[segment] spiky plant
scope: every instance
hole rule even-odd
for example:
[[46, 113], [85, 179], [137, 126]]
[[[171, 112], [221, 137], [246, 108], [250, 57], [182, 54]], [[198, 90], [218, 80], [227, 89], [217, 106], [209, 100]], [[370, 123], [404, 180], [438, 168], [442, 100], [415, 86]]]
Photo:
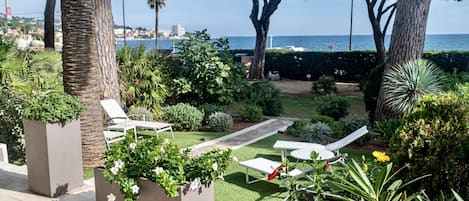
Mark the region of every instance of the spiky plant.
[[384, 76], [384, 81], [383, 86], [385, 90], [385, 104], [394, 111], [401, 114], [407, 113], [414, 109], [418, 99], [429, 93], [438, 93], [442, 88], [442, 82], [445, 74], [432, 62], [425, 60], [413, 60], [405, 64], [393, 66]]

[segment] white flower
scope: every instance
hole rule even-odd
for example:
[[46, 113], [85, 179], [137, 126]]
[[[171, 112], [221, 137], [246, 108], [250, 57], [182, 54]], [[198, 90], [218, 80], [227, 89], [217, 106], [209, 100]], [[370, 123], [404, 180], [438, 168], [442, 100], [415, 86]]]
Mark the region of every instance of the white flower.
[[120, 159], [116, 161], [115, 160], [114, 164], [117, 169], [121, 169], [124, 165], [124, 162]]
[[169, 144], [170, 143], [169, 139], [166, 138], [164, 142], [164, 144]]
[[165, 150], [163, 146], [162, 147], [161, 145], [160, 150], [163, 154], [164, 152], [165, 154]]
[[238, 158], [235, 156], [233, 156], [232, 159], [234, 162], [238, 162]]
[[137, 185], [133, 185], [131, 188], [133, 194], [138, 194], [139, 192], [139, 187]]
[[132, 143], [129, 145], [131, 150], [134, 151], [137, 146], [137, 144], [136, 143]]
[[217, 162], [216, 162], [212, 164], [212, 168], [215, 172], [216, 170], [217, 172], [218, 166]]
[[114, 166], [114, 168], [113, 166], [110, 170], [113, 175], [116, 175], [118, 173], [119, 169], [120, 168], [118, 168]]
[[224, 180], [224, 174], [222, 173], [218, 176], [216, 177], [219, 179]]
[[196, 191], [201, 185], [200, 178], [195, 178], [194, 181], [191, 182], [190, 186], [190, 190], [192, 191]]
[[162, 173], [164, 171], [162, 167], [156, 167], [154, 171], [155, 171], [156, 175], [158, 175]]
[[115, 195], [111, 193], [112, 194], [107, 195], [107, 200], [110, 201], [115, 201], [116, 199]]

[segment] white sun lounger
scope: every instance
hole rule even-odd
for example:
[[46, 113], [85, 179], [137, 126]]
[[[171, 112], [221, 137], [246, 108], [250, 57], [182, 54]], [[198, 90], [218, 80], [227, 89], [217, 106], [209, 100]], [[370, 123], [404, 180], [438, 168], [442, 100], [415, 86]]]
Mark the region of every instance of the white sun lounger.
[[363, 136], [364, 135], [368, 133], [367, 127], [363, 126], [345, 137], [339, 140], [329, 144], [325, 145], [314, 143], [301, 142], [289, 141], [278, 140], [273, 146], [273, 148], [280, 149], [281, 149], [282, 162], [283, 161], [285, 161], [286, 157], [286, 153], [288, 150], [305, 149], [325, 149], [331, 151], [337, 151]]
[[125, 139], [125, 134], [124, 132], [108, 131], [103, 131], [107, 147], [108, 151], [110, 148], [110, 144], [116, 142], [121, 141]]
[[[270, 174], [277, 168], [282, 164], [280, 163], [263, 158], [255, 158], [250, 160], [240, 162], [239, 164], [244, 167], [246, 168], [245, 177], [246, 175], [246, 183], [251, 184], [259, 181], [266, 180], [269, 174]], [[265, 177], [260, 179], [253, 180], [249, 180], [249, 169], [252, 169], [257, 171], [260, 172], [265, 175]], [[287, 173], [294, 178], [295, 178], [303, 176], [304, 174], [301, 170], [295, 169], [292, 170]]]
[[113, 99], [108, 99], [104, 100], [101, 100], [101, 105], [104, 109], [110, 118], [113, 125], [106, 129], [113, 130], [125, 131], [132, 128], [132, 126], [137, 127], [135, 128], [154, 130], [156, 135], [157, 137], [159, 132], [167, 131], [171, 131], [172, 138], [174, 138], [174, 132], [173, 134], [172, 124], [160, 122], [141, 121], [129, 119], [126, 113], [122, 109], [117, 102]]
[[4, 144], [0, 143], [0, 162], [9, 163], [8, 158], [8, 153], [6, 144]]

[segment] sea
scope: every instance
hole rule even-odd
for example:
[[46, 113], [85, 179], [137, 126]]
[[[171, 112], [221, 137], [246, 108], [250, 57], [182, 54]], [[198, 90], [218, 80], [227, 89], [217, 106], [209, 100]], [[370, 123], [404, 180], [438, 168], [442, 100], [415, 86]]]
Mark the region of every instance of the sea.
[[[309, 51], [349, 51], [349, 35], [340, 35], [338, 36], [269, 36], [267, 42], [267, 48], [284, 48], [288, 46], [302, 47]], [[446, 51], [453, 50], [469, 50], [469, 34], [440, 34], [436, 35], [426, 35], [424, 50]], [[255, 36], [247, 36], [237, 37], [233, 36], [231, 37], [223, 37], [228, 39], [230, 49], [254, 49], [255, 43]], [[375, 50], [374, 41], [372, 35], [354, 35], [352, 38], [352, 50]], [[144, 45], [149, 49], [155, 49], [154, 39], [149, 39], [147, 40], [127, 40], [127, 45], [133, 47]], [[179, 40], [159, 40], [158, 43], [159, 49], [170, 49], [176, 51], [176, 45]], [[124, 41], [119, 39], [117, 45], [118, 49], [124, 47]], [[390, 36], [386, 36], [385, 41], [386, 47], [389, 47]]]

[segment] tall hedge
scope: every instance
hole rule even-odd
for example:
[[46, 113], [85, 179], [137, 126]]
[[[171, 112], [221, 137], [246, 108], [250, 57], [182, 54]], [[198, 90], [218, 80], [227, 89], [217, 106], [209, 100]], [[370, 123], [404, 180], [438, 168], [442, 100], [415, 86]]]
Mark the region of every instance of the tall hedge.
[[[351, 81], [358, 82], [364, 76], [365, 76], [377, 65], [374, 51], [328, 52], [298, 52], [273, 50], [275, 51], [266, 51], [266, 58], [265, 75], [270, 71], [279, 71], [281, 77], [284, 78], [299, 80], [306, 80], [306, 74], [311, 74], [311, 79], [315, 80], [322, 75], [332, 75], [337, 81]], [[445, 71], [452, 72], [455, 67], [458, 72], [464, 71], [469, 72], [469, 51], [455, 51], [435, 52], [424, 52], [423, 58], [431, 61], [435, 63]], [[232, 50], [232, 54], [239, 53], [246, 53], [252, 56], [252, 50]]]

